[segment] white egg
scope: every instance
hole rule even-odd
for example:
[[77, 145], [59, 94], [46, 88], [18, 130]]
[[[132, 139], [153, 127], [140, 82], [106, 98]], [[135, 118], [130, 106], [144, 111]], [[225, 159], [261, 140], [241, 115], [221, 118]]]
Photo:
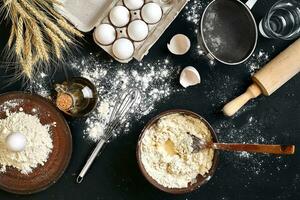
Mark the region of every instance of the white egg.
[[116, 37], [116, 31], [114, 27], [108, 24], [100, 24], [95, 30], [94, 34], [95, 38], [99, 43], [103, 45], [107, 45], [111, 44], [115, 41]]
[[122, 6], [115, 6], [110, 12], [109, 17], [112, 24], [118, 27], [122, 27], [128, 24], [130, 20], [130, 15], [129, 11], [126, 7]]
[[159, 22], [162, 17], [162, 10], [160, 6], [156, 3], [146, 3], [148, 4], [144, 5], [141, 11], [141, 15], [143, 20], [148, 23], [151, 24], [153, 24]]
[[113, 50], [113, 54], [119, 59], [124, 60], [128, 59], [133, 56], [134, 50], [134, 46], [132, 42], [128, 39], [124, 38], [119, 38], [121, 39], [116, 40], [113, 45], [112, 50]]
[[141, 8], [144, 4], [144, 0], [124, 0], [124, 3], [127, 8], [131, 10], [136, 10]]
[[136, 21], [132, 21], [128, 26], [128, 27], [127, 31], [130, 38], [135, 41], [141, 41], [145, 39], [148, 35], [148, 27], [146, 23], [144, 21], [140, 20], [134, 20]]
[[6, 138], [6, 143], [7, 149], [11, 150], [9, 151], [18, 152], [23, 151], [25, 149], [27, 141], [25, 136], [21, 133], [17, 132], [9, 134]]

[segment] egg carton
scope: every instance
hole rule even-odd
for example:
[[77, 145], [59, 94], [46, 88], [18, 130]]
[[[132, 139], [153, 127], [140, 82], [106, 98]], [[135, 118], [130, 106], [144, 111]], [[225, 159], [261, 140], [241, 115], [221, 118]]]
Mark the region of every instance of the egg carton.
[[148, 34], [145, 40], [139, 41], [132, 40], [128, 35], [127, 28], [130, 23], [135, 20], [143, 20], [141, 14], [141, 9], [133, 10], [128, 9], [130, 13], [130, 19], [128, 24], [123, 27], [117, 27], [112, 24], [109, 15], [110, 11], [116, 6], [125, 6], [123, 0], [61, 0], [61, 5], [54, 5], [55, 9], [75, 26], [79, 30], [83, 32], [88, 32], [102, 24], [110, 24], [116, 29], [116, 37], [115, 41], [121, 38], [127, 38], [133, 43], [134, 51], [131, 57], [127, 59], [120, 59], [115, 56], [113, 52], [113, 43], [109, 45], [105, 45], [101, 44], [96, 40], [94, 31], [94, 41], [116, 60], [122, 63], [127, 63], [134, 58], [140, 62], [146, 54], [147, 55], [150, 49], [157, 41], [183, 8], [189, 0], [144, 0], [144, 5], [152, 2], [158, 4], [162, 10], [162, 18], [155, 24], [147, 24], [148, 28]]

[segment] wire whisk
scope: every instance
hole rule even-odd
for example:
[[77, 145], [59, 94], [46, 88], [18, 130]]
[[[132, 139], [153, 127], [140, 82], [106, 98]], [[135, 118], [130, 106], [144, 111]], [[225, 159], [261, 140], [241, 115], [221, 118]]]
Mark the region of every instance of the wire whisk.
[[127, 116], [134, 107], [140, 101], [141, 97], [140, 91], [137, 89], [132, 89], [127, 92], [123, 94], [123, 95], [115, 105], [112, 112], [110, 116], [109, 122], [104, 134], [103, 138], [107, 140], [109, 140], [113, 135], [114, 130], [119, 126], [125, 121]]
[[81, 183], [82, 182], [85, 175], [89, 169], [96, 157], [97, 156], [104, 145], [106, 143], [110, 140], [113, 135], [115, 129], [116, 130], [126, 119], [126, 118], [132, 109], [140, 102], [141, 98], [141, 94], [139, 90], [137, 89], [131, 89], [127, 91], [122, 95], [122, 96], [116, 103], [110, 116], [109, 120], [108, 125], [105, 130], [104, 134], [101, 138], [96, 147], [92, 153], [78, 176], [76, 181], [77, 183]]

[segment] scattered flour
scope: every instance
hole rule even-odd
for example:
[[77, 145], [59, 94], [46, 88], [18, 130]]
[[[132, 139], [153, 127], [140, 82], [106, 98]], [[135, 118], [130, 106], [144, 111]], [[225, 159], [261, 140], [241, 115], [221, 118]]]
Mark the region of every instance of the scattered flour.
[[[99, 54], [91, 54], [90, 55], [80, 59], [76, 59], [76, 58], [68, 63], [71, 67], [72, 72], [74, 76], [82, 76], [88, 79], [94, 83], [98, 91], [99, 99], [97, 107], [87, 118], [85, 122], [84, 136], [93, 141], [97, 141], [103, 134], [113, 107], [117, 98], [124, 92], [132, 88], [136, 88], [140, 90], [142, 94], [142, 102], [137, 109], [131, 112], [128, 118], [132, 118], [137, 120], [151, 112], [155, 107], [156, 103], [162, 101], [167, 97], [182, 90], [177, 81], [180, 68], [175, 66], [167, 59], [160, 59], [154, 62], [132, 62], [131, 65], [126, 65], [114, 62], [112, 60], [104, 61], [98, 58]], [[43, 96], [47, 96], [51, 93], [49, 87], [45, 81], [46, 79], [41, 75], [32, 87], [34, 87], [34, 91]], [[123, 132], [128, 132], [130, 125], [128, 121], [124, 127]]]
[[[50, 134], [50, 125], [42, 125], [38, 117], [34, 115], [27, 114], [23, 112], [19, 108], [20, 112], [11, 113], [6, 111], [8, 117], [0, 120], [0, 172], [6, 172], [7, 167], [14, 167], [22, 173], [27, 174], [31, 173], [33, 169], [40, 165], [44, 165], [47, 160], [49, 155], [52, 151], [53, 146], [52, 141]], [[6, 148], [6, 138], [9, 134], [15, 132], [21, 132], [26, 138], [27, 142], [26, 146], [24, 150], [20, 152], [12, 152]], [[12, 106], [11, 102], [7, 103]]]
[[[249, 115], [245, 122], [241, 124], [236, 124], [236, 121], [231, 119], [221, 120], [214, 123], [213, 125], [220, 141], [220, 142], [233, 143], [246, 143], [259, 144], [257, 143], [265, 144], [269, 144], [276, 143], [276, 136], [273, 136], [265, 134], [261, 131], [265, 128], [265, 123], [261, 120]], [[222, 152], [227, 155], [224, 157], [226, 161], [228, 161], [233, 164], [233, 167], [241, 171], [246, 174], [252, 173], [258, 175], [264, 172], [265, 166], [268, 166], [269, 162], [267, 158], [271, 156], [267, 154], [258, 154], [243, 152]], [[283, 163], [277, 164], [277, 166], [283, 165]], [[281, 159], [278, 156], [277, 159]]]
[[198, 26], [200, 20], [203, 12], [207, 4], [207, 2], [206, 1], [192, 0], [186, 6], [184, 10], [183, 15], [186, 19], [187, 21], [192, 23], [196, 26]]
[[[127, 89], [133, 87], [139, 88], [142, 92], [144, 100], [139, 109], [129, 115], [129, 117], [139, 120], [143, 116], [152, 111], [155, 107], [156, 103], [163, 101], [168, 96], [181, 91], [180, 87], [177, 82], [179, 71], [179, 67], [174, 67], [170, 60], [166, 59], [160, 59], [155, 62], [134, 62], [129, 65], [118, 64], [112, 61], [102, 61], [98, 54], [90, 54], [92, 55], [79, 59], [75, 59], [69, 62], [76, 76], [83, 76], [95, 83], [99, 94], [99, 104], [94, 112], [86, 119], [84, 133], [87, 138], [93, 141], [97, 141], [102, 134], [107, 122], [109, 114], [119, 93], [121, 93]], [[216, 121], [213, 125], [219, 133], [220, 140], [226, 142], [263, 143], [274, 143], [277, 137], [268, 137], [262, 133], [263, 125], [267, 121], [261, 122], [253, 116], [244, 126], [238, 126], [231, 120], [226, 120]], [[212, 104], [213, 109], [219, 112], [221, 107], [235, 95], [239, 89], [239, 81], [230, 76], [221, 73], [214, 69], [208, 74], [206, 80], [202, 85], [205, 97], [209, 99]], [[245, 174], [249, 173], [260, 174], [264, 172], [264, 166], [272, 162], [278, 164], [282, 169], [284, 164], [281, 157], [271, 162], [268, 155], [242, 153], [226, 153], [226, 160], [233, 164], [234, 168], [243, 170]], [[254, 72], [253, 66], [262, 66], [269, 58], [269, 53], [260, 48], [245, 64], [249, 70], [249, 74]], [[40, 94], [47, 94], [49, 91], [43, 82], [37, 82], [37, 87], [36, 91]], [[258, 104], [259, 100], [255, 100], [243, 108], [244, 111], [252, 108]], [[124, 125], [124, 132], [128, 132], [130, 128], [129, 122]]]
[[228, 75], [225, 75], [215, 70], [212, 70], [212, 71], [208, 76], [205, 83], [203, 80], [202, 86], [204, 87], [204, 91], [205, 97], [209, 99], [213, 107], [214, 107], [219, 110], [220, 110], [222, 106], [230, 100], [231, 100], [232, 96], [236, 95], [237, 92], [240, 88], [239, 82], [235, 78]]
[[246, 66], [247, 67], [250, 74], [252, 75], [256, 72], [268, 62], [270, 58], [269, 57], [269, 53], [262, 49], [261, 49], [256, 53], [252, 54], [252, 56], [245, 62]]
[[[179, 88], [172, 86], [176, 84], [171, 84], [178, 75], [179, 68], [170, 65], [169, 60], [159, 60], [154, 63], [143, 62], [132, 64], [132, 68], [128, 68], [123, 65], [109, 62], [105, 63], [100, 63], [94, 60], [92, 54], [91, 57], [83, 60], [74, 61], [71, 65], [73, 69], [79, 73], [79, 75], [89, 79], [95, 84], [98, 90], [99, 98], [99, 103], [98, 108], [86, 119], [86, 129], [84, 132], [86, 136], [96, 142], [101, 137], [104, 132], [104, 129], [108, 122], [109, 115], [114, 105], [116, 100], [120, 94], [131, 88], [138, 88], [142, 94], [142, 102], [137, 110], [131, 112], [128, 118], [138, 119], [152, 111], [155, 107], [155, 103], [160, 101], [166, 97], [179, 90]], [[125, 132], [128, 131], [129, 125], [125, 126]]]

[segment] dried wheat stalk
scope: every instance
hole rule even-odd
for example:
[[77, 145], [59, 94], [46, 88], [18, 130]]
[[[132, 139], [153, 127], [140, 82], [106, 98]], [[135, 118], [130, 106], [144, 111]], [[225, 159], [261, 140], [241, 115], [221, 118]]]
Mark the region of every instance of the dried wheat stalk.
[[22, 74], [26, 76], [27, 78], [32, 79], [34, 75], [39, 69], [37, 64], [43, 62], [46, 64], [50, 63], [52, 53], [57, 59], [62, 59], [62, 52], [67, 49], [69, 45], [74, 43], [75, 39], [75, 36], [82, 37], [83, 35], [75, 28], [71, 25], [58, 13], [53, 8], [53, 3], [60, 4], [58, 0], [3, 0], [3, 6], [2, 10], [6, 11], [6, 17], [10, 19], [12, 24], [10, 36], [8, 40], [7, 45], [14, 53], [18, 62], [20, 63]]

